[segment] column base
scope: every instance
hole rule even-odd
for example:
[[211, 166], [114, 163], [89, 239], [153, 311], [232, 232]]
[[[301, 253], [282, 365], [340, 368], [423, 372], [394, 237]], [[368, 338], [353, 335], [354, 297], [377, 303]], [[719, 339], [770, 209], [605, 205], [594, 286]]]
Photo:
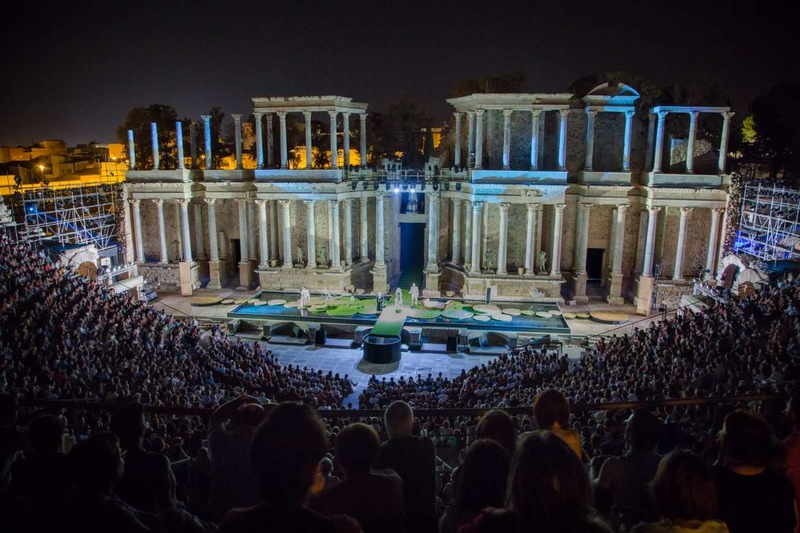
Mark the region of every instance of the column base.
[[249, 260], [245, 262], [241, 262], [238, 264], [239, 268], [239, 272], [240, 284], [237, 290], [249, 290], [252, 288], [253, 280], [253, 270], [252, 265]]
[[622, 297], [623, 279], [624, 277], [622, 273], [615, 273], [611, 272], [609, 279], [609, 293], [606, 298], [608, 303], [612, 305], [624, 305], [624, 298]]
[[217, 261], [209, 261], [209, 282], [207, 286], [208, 289], [217, 290], [222, 288], [222, 275], [225, 271], [225, 260], [219, 260]]
[[586, 295], [586, 286], [588, 277], [586, 273], [578, 273], [573, 275], [573, 285], [574, 297], [576, 301], [583, 300], [582, 304], [589, 301]]
[[439, 268], [438, 264], [433, 264], [429, 263], [426, 267], [425, 269], [425, 273], [428, 274], [435, 274], [439, 272]]
[[637, 294], [636, 298], [637, 314], [646, 316], [649, 315], [652, 307], [652, 297], [654, 286], [654, 278], [651, 276], [641, 276], [637, 281]]
[[387, 271], [385, 263], [380, 265], [375, 265], [371, 272], [373, 276], [373, 287], [372, 292], [377, 294], [379, 291], [385, 295], [389, 295], [389, 289], [387, 281]]
[[441, 297], [441, 292], [439, 289], [440, 272], [436, 272], [434, 273], [426, 273], [425, 280], [425, 289], [423, 289], [422, 294], [423, 297]]
[[199, 265], [192, 262], [180, 262], [179, 266], [179, 270], [181, 294], [183, 296], [191, 296], [194, 290], [199, 287]]

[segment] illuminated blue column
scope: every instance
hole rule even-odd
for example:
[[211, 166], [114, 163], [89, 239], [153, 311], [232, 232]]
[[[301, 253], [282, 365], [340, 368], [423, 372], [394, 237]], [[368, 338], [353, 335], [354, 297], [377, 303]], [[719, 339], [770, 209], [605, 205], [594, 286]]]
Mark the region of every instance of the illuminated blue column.
[[284, 255], [282, 268], [289, 269], [293, 267], [291, 244], [290, 200], [279, 200], [282, 210], [283, 245], [284, 249]]
[[661, 172], [663, 152], [664, 130], [664, 124], [667, 113], [666, 111], [658, 111], [658, 118], [656, 134], [656, 143], [654, 160], [653, 165], [653, 172], [656, 173]]
[[[266, 138], [267, 149], [266, 160], [267, 167], [272, 168], [274, 165], [274, 146], [273, 123], [272, 113], [267, 113], [266, 116], [267, 127]], [[274, 256], [276, 254], [271, 254]], [[273, 209], [274, 211], [274, 204]]]
[[687, 173], [693, 173], [694, 151], [697, 128], [697, 120], [700, 112], [692, 111], [690, 114], [690, 124], [687, 144], [686, 167]]
[[157, 207], [160, 251], [160, 263], [164, 264], [168, 264], [168, 258], [165, 223], [164, 206], [164, 200], [160, 198], [153, 200]]
[[595, 121], [598, 111], [594, 110], [587, 110], [587, 121], [586, 144], [585, 164], [584, 167], [586, 171], [592, 171], [593, 167], [594, 135], [595, 125]]
[[151, 124], [151, 141], [152, 145], [153, 167], [154, 170], [159, 170], [160, 164], [158, 149], [158, 140], [157, 125], [154, 121]]
[[461, 160], [461, 119], [462, 113], [458, 112], [453, 113], [455, 120], [455, 127], [454, 162], [455, 166], [460, 166]]
[[625, 126], [624, 135], [623, 158], [623, 171], [629, 171], [630, 169], [631, 137], [632, 129], [632, 122], [635, 112], [636, 111], [630, 110], [625, 112]]
[[262, 131], [262, 121], [263, 113], [259, 112], [254, 112], [255, 121], [256, 141], [257, 163], [257, 168], [261, 170], [264, 166], [263, 134]]
[[426, 209], [429, 215], [428, 220], [428, 256], [426, 270], [428, 272], [436, 272], [438, 269], [438, 249], [436, 239], [438, 228], [438, 199], [439, 193], [434, 192], [426, 193]]
[[136, 259], [140, 264], [145, 262], [144, 246], [141, 219], [141, 209], [140, 207], [141, 199], [131, 199], [130, 202], [133, 208], [134, 222], [134, 233], [136, 248]]
[[368, 249], [368, 206], [369, 196], [362, 196], [360, 199], [360, 230], [359, 234], [361, 246], [359, 260], [362, 262], [369, 262]]
[[472, 228], [471, 263], [471, 268], [470, 273], [477, 275], [481, 273], [480, 255], [481, 249], [481, 227], [483, 202], [472, 202]]
[[376, 198], [376, 211], [375, 230], [376, 236], [375, 267], [385, 267], [384, 256], [384, 207], [385, 193], [377, 193]]
[[311, 121], [312, 111], [302, 111], [305, 118], [305, 139], [306, 161], [306, 168], [309, 169], [313, 168], [312, 161], [312, 126]]
[[[286, 169], [288, 166], [288, 154], [286, 132], [286, 112], [276, 112], [279, 118], [280, 130], [280, 141], [281, 163], [281, 169]], [[289, 266], [291, 267], [291, 263]]]
[[511, 140], [510, 121], [513, 110], [509, 109], [504, 109], [503, 112], [504, 117], [503, 140], [503, 148], [502, 161], [503, 169], [506, 170], [510, 169], [510, 148]]
[[130, 165], [130, 170], [135, 170], [136, 165], [136, 161], [134, 141], [134, 137], [133, 130], [129, 128], [128, 133], [128, 146]]
[[188, 209], [189, 199], [182, 198], [177, 200], [178, 205], [180, 206], [182, 239], [183, 249], [183, 261], [190, 263], [193, 261], [192, 256], [192, 252], [190, 230]]
[[467, 145], [468, 159], [469, 162], [469, 156], [474, 153], [475, 149], [475, 136], [474, 132], [475, 126], [475, 111], [467, 111], [468, 123], [468, 141]]
[[477, 109], [475, 112], [477, 117], [476, 126], [475, 151], [475, 169], [479, 170], [482, 169], [483, 131], [483, 122], [485, 109]]
[[303, 202], [306, 204], [307, 216], [307, 269], [314, 269], [317, 267], [316, 260], [316, 249], [315, 245], [316, 237], [315, 228], [316, 230], [315, 217], [315, 200], [307, 200]]
[[337, 133], [337, 111], [328, 111], [330, 119], [330, 139], [331, 161], [331, 169], [338, 169], [338, 156]]
[[539, 138], [539, 126], [541, 111], [540, 109], [534, 109], [532, 112], [531, 144], [530, 169], [533, 171], [538, 170], [538, 159], [540, 139]]
[[210, 123], [211, 115], [200, 115], [204, 122], [204, 140], [205, 162], [205, 169], [209, 171], [212, 167], [211, 135], [211, 130]]
[[242, 145], [241, 122], [242, 114], [230, 114], [234, 121], [235, 143], [236, 167], [237, 171], [242, 169]]
[[567, 109], [559, 110], [560, 121], [559, 136], [559, 141], [558, 162], [559, 170], [566, 170], [566, 141], [569, 110]]
[[501, 203], [499, 206], [499, 216], [500, 214], [498, 246], [496, 275], [507, 275], [507, 248], [508, 226], [508, 213], [510, 204], [506, 203]]
[[176, 121], [176, 134], [177, 156], [177, 163], [178, 169], [185, 169], [184, 156], [184, 149], [182, 127], [182, 121]]
[[723, 123], [721, 135], [718, 164], [718, 169], [720, 173], [725, 173], [727, 151], [730, 125], [730, 121], [734, 113], [729, 111], [723, 113]]

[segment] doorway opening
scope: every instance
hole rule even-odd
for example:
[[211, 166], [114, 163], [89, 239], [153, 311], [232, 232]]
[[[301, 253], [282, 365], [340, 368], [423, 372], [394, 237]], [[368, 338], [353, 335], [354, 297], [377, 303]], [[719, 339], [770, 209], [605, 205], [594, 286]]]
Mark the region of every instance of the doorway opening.
[[241, 254], [240, 239], [231, 239], [232, 248], [234, 255], [234, 265], [237, 265], [241, 260]]
[[603, 257], [605, 250], [601, 248], [589, 248], [587, 251], [586, 267], [587, 273], [587, 281], [602, 281], [602, 271]]
[[400, 223], [401, 252], [400, 263], [401, 275], [398, 284], [401, 288], [406, 289], [410, 288], [412, 283], [416, 283], [419, 288], [422, 282], [422, 273], [424, 268], [425, 250], [425, 223]]

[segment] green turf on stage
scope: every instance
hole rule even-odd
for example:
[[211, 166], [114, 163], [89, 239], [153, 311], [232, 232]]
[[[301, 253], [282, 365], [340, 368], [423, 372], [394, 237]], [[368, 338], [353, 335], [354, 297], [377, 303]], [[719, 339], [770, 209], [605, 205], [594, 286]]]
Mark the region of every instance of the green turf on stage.
[[383, 336], [391, 336], [400, 335], [407, 315], [403, 308], [398, 314], [393, 304], [383, 310], [369, 334]]

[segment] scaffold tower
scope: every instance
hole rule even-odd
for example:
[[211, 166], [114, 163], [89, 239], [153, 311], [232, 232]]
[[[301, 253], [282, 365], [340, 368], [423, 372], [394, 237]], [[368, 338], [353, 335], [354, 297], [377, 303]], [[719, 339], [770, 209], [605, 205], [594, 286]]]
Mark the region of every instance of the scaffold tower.
[[746, 182], [743, 189], [739, 228], [734, 246], [734, 252], [747, 254], [765, 261], [800, 258], [800, 190], [779, 185], [773, 182], [759, 180], [754, 182]]

